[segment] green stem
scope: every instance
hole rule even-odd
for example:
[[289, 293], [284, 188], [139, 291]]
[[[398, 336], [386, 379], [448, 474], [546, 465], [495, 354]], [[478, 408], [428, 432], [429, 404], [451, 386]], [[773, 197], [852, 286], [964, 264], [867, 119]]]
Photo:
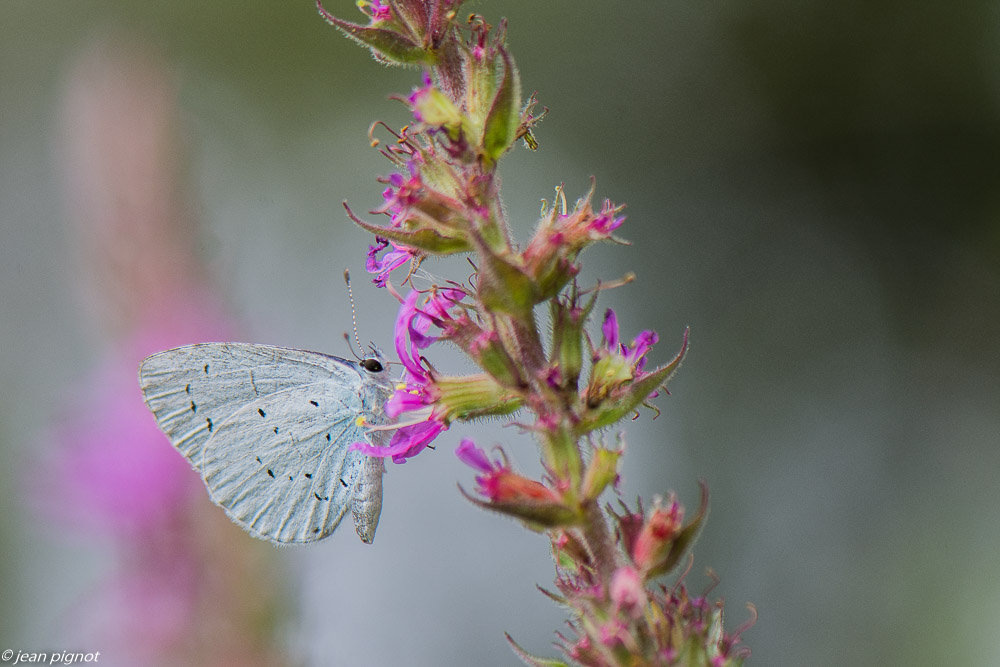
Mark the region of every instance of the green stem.
[[597, 502], [593, 500], [587, 500], [582, 503], [584, 519], [582, 531], [585, 542], [591, 553], [598, 575], [606, 590], [610, 584], [611, 578], [618, 565], [617, 551], [605, 517]]

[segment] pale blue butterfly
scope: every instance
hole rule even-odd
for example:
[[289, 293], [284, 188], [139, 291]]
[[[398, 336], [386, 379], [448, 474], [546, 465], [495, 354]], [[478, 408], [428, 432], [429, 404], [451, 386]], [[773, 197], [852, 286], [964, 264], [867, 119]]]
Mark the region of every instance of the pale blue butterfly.
[[366, 441], [375, 446], [385, 446], [390, 431], [368, 428], [388, 423], [383, 406], [394, 390], [381, 352], [355, 362], [315, 352], [243, 343], [202, 343], [159, 352], [142, 361], [138, 376], [146, 402], [164, 432], [202, 477], [212, 500], [223, 508], [231, 519], [255, 537], [281, 544], [312, 542], [331, 535], [350, 506], [358, 535], [366, 543], [372, 543], [381, 513], [383, 460], [348, 449], [352, 442]]

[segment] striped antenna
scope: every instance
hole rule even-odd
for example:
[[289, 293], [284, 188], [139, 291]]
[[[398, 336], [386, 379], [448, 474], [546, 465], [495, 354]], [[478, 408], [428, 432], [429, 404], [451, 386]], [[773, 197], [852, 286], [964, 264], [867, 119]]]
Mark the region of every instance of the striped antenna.
[[[361, 345], [359, 340], [357, 328], [355, 303], [353, 297], [350, 278], [349, 271], [345, 269], [344, 274], [345, 283], [347, 287], [351, 306], [352, 322], [354, 338], [354, 342], [357, 344], [357, 348], [361, 351], [362, 357], [364, 354], [364, 350]], [[344, 336], [347, 340], [347, 335], [345, 332]]]

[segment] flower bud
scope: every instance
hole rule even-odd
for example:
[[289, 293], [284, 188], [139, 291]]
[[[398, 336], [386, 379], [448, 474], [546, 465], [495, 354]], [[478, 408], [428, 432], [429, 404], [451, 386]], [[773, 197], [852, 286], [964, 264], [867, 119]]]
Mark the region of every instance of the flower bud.
[[654, 500], [654, 504], [647, 516], [644, 524], [632, 545], [631, 555], [634, 563], [643, 571], [647, 571], [663, 560], [668, 555], [674, 539], [680, 530], [682, 523], [684, 510], [672, 493], [666, 507], [662, 507], [662, 499], [657, 496]]
[[443, 128], [452, 140], [458, 140], [465, 123], [465, 117], [453, 102], [431, 83], [429, 76], [425, 75], [424, 86], [415, 90], [407, 99], [416, 120], [430, 126]]
[[553, 537], [552, 544], [553, 555], [559, 567], [564, 570], [575, 573], [582, 567], [592, 567], [592, 560], [589, 552], [577, 537], [568, 531], [559, 531], [558, 535]]
[[577, 385], [583, 362], [583, 328], [596, 300], [596, 294], [585, 306], [579, 306], [575, 292], [568, 300], [560, 299], [551, 301], [553, 350], [551, 356], [558, 363], [560, 386], [576, 391]]
[[708, 488], [702, 481], [701, 486], [701, 502], [698, 513], [692, 521], [682, 527], [684, 510], [672, 493], [666, 505], [660, 497], [654, 498], [654, 505], [646, 515], [642, 526], [629, 544], [629, 553], [633, 562], [647, 580], [666, 573], [673, 569], [690, 546], [692, 546], [700, 530], [708, 511]]
[[470, 440], [464, 439], [456, 451], [456, 455], [464, 462], [482, 473], [476, 477], [477, 492], [487, 499], [483, 501], [471, 496], [459, 487], [465, 497], [480, 507], [519, 518], [534, 527], [547, 528], [570, 525], [578, 522], [580, 518], [576, 511], [563, 503], [561, 495], [543, 484], [514, 473], [501, 450], [501, 461], [493, 462]]
[[584, 499], [591, 500], [596, 500], [609, 484], [613, 483], [618, 477], [617, 464], [623, 452], [598, 447], [594, 449], [584, 475], [582, 489]]
[[572, 212], [567, 211], [562, 185], [557, 190], [557, 202], [548, 211], [544, 211], [535, 233], [524, 252], [526, 271], [534, 277], [544, 298], [555, 295], [579, 270], [576, 261], [581, 251], [592, 243], [604, 240], [615, 240], [611, 233], [623, 223], [625, 217], [617, 215], [623, 207], [614, 205], [609, 201], [605, 201], [600, 213], [594, 213], [591, 203], [597, 183], [592, 182], [591, 188], [586, 195], [577, 202]]
[[529, 317], [532, 309], [540, 300], [534, 280], [519, 265], [516, 259], [503, 250], [495, 251], [482, 241], [477, 241], [481, 263], [479, 267], [478, 288], [479, 298], [487, 309], [525, 318]]

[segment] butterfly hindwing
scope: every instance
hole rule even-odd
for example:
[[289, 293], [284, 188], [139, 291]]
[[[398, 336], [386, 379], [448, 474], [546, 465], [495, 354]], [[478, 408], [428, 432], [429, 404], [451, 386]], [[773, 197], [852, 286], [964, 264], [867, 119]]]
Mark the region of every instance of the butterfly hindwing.
[[345, 391], [343, 385], [321, 382], [287, 388], [249, 402], [220, 423], [204, 446], [200, 469], [213, 501], [223, 507], [231, 519], [256, 537], [280, 543], [313, 542], [332, 533], [350, 506], [368, 457], [358, 451], [349, 451], [350, 443], [367, 439], [365, 431], [356, 421], [362, 405], [358, 394]]

